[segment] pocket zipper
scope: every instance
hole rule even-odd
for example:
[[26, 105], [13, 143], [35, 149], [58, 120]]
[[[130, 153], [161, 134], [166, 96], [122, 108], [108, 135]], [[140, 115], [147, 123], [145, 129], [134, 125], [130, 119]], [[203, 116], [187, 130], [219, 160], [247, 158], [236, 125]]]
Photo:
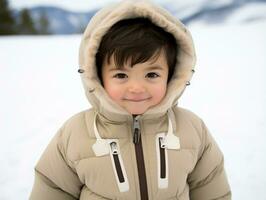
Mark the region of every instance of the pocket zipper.
[[166, 169], [165, 154], [165, 148], [164, 139], [163, 137], [159, 137], [159, 141], [160, 157], [160, 177], [161, 179], [165, 179], [166, 177]]
[[114, 162], [117, 174], [120, 184], [121, 183], [125, 182], [124, 176], [122, 170], [118, 155], [118, 150], [116, 142], [112, 142], [110, 143], [111, 149], [111, 153], [113, 157]]
[[125, 192], [129, 190], [129, 185], [126, 172], [124, 166], [122, 158], [120, 152], [119, 145], [117, 140], [109, 140], [110, 154], [111, 159], [115, 176], [120, 193], [121, 192]]
[[167, 148], [165, 142], [165, 134], [163, 133], [158, 133], [156, 139], [156, 144], [157, 162], [157, 168], [158, 184], [158, 188], [163, 189], [168, 187], [168, 159]]

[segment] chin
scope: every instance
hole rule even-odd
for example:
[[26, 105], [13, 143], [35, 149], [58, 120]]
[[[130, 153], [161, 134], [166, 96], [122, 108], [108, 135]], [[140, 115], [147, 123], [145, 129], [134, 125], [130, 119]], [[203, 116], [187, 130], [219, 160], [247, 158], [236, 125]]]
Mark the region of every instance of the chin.
[[133, 115], [139, 115], [143, 114], [146, 110], [129, 110], [127, 111]]

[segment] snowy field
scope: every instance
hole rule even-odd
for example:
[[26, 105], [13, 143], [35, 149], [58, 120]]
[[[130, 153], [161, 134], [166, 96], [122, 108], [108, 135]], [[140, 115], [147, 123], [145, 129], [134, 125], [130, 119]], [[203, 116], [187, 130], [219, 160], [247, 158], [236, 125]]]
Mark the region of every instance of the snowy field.
[[[194, 76], [191, 83], [179, 101], [179, 105], [189, 109], [200, 116], [206, 123], [224, 153], [226, 168], [233, 194], [233, 199], [250, 200], [250, 199], [265, 200], [266, 196], [265, 190], [266, 182], [266, 144], [266, 82], [265, 78], [266, 72], [266, 21], [259, 21], [251, 23], [239, 25], [234, 24], [220, 25], [193, 24], [189, 27], [194, 38], [198, 59]], [[90, 107], [85, 96], [77, 69], [78, 69], [78, 51], [81, 35], [66, 36], [0, 37], [0, 102], [0, 128], [1, 132], [0, 149], [0, 200], [9, 200], [28, 199], [34, 181], [34, 167], [45, 148], [57, 130], [63, 123], [67, 119], [74, 114]]]

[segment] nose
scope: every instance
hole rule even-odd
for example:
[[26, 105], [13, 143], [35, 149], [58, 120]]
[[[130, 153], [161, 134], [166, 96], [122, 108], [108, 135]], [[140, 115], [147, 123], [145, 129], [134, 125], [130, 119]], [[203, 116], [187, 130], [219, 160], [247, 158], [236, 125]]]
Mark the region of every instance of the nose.
[[129, 83], [128, 90], [130, 93], [144, 93], [146, 90], [144, 84], [140, 81], [133, 81]]

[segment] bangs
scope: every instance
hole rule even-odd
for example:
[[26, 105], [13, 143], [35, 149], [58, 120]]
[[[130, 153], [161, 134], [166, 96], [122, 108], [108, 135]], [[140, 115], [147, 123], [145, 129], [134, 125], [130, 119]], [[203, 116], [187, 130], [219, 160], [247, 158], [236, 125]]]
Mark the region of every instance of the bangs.
[[152, 48], [147, 45], [148, 46], [136, 47], [134, 45], [134, 48], [130, 49], [119, 48], [115, 50], [112, 54], [107, 54], [106, 58], [107, 63], [110, 64], [110, 60], [113, 54], [113, 57], [115, 65], [116, 68], [121, 69], [128, 64], [131, 67], [139, 63], [144, 63], [148, 61], [149, 59], [151, 62], [155, 62], [158, 58], [160, 54], [161, 50], [162, 49], [158, 49]]

